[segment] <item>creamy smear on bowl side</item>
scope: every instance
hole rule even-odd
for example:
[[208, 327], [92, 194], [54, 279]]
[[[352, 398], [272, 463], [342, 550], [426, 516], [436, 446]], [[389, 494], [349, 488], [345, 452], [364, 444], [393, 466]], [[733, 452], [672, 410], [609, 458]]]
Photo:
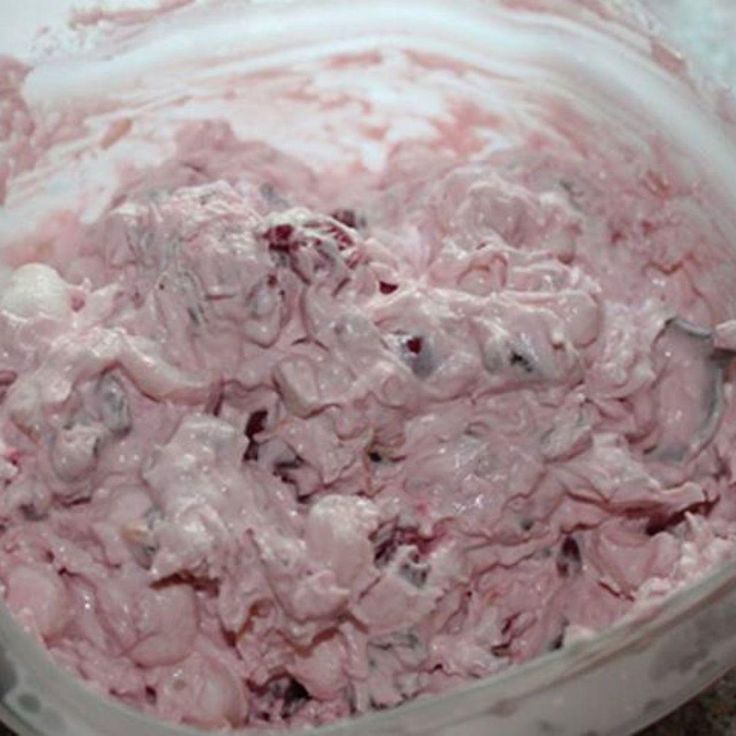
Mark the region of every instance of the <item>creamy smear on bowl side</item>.
[[[733, 491], [734, 408], [730, 351], [736, 349], [736, 325], [719, 285], [729, 268], [724, 236], [696, 204], [697, 192], [668, 172], [665, 158], [651, 165], [541, 137], [524, 147], [470, 156], [456, 130], [446, 130], [446, 148], [396, 147], [383, 173], [363, 188], [348, 178], [331, 184], [334, 200], [317, 202], [318, 177], [303, 164], [262, 144], [242, 142], [221, 122], [184, 125], [171, 161], [130, 175], [98, 221], [88, 225], [71, 216], [57, 222], [54, 254], [41, 258], [43, 237], [30, 242], [0, 300], [0, 519], [0, 573], [9, 610], [68, 668], [100, 689], [161, 718], [208, 727], [316, 724], [391, 706], [497, 672], [607, 627], [637, 605], [681, 585], [731, 551], [736, 517]], [[7, 120], [22, 125], [24, 108], [17, 99]]]

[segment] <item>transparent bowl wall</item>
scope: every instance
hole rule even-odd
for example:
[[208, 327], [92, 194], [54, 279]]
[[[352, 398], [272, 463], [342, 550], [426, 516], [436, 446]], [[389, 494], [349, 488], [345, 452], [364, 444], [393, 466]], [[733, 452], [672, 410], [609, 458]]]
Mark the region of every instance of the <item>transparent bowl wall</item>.
[[[385, 121], [397, 139], [421, 136], [422, 120], [447, 113], [448, 100], [466, 98], [515, 123], [486, 131], [489, 142], [500, 147], [531, 127], [551, 97], [568, 101], [580, 114], [610, 122], [622, 139], [638, 141], [645, 151], [647, 131], [659, 130], [683, 175], [698, 177], [709, 202], [709, 213], [736, 244], [736, 146], [728, 97], [690, 74], [678, 58], [653, 37], [647, 18], [632, 3], [597, 0], [423, 0], [235, 3], [187, 9], [155, 19], [142, 30], [129, 26], [103, 41], [88, 35], [85, 44], [46, 53], [26, 81], [25, 94], [35, 107], [87, 109], [84, 133], [40, 159], [35, 168], [13, 179], [0, 220], [0, 242], [5, 244], [31, 230], [47, 213], [84, 201], [84, 216], [93, 220], [114, 189], [116, 166], [124, 162], [155, 163], [172, 153], [172, 136], [182, 119], [226, 117], [241, 138], [258, 138], [307, 160], [316, 170], [346, 166], [357, 159], [379, 170], [386, 150], [360, 134], [363, 108], [354, 102], [368, 95], [377, 119]], [[664, 600], [645, 606], [611, 630], [515, 669], [446, 694], [310, 732], [328, 734], [414, 734], [531, 736], [535, 734], [581, 736], [631, 733], [676, 707], [736, 663], [736, 567], [729, 562]], [[98, 695], [60, 670], [0, 607], [0, 717], [22, 736], [181, 736], [200, 732], [153, 721]], [[390, 54], [410, 50], [471, 62], [480, 72], [461, 83], [440, 69], [428, 75], [399, 62], [391, 74], [324, 69], [325, 58], [379, 48]], [[130, 134], [104, 151], [95, 145], [121, 116], [135, 121]], [[344, 103], [325, 110], [320, 101], [338, 91]], [[284, 107], [284, 90], [303, 91], [306, 78], [312, 94], [294, 94]], [[223, 91], [240, 90], [223, 101]]]

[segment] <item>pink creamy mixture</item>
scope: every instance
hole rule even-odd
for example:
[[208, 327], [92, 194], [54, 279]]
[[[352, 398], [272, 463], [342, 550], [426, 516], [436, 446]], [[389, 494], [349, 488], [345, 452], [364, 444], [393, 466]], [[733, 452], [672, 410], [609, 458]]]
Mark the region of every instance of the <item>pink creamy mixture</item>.
[[[496, 154], [465, 154], [462, 145], [396, 148], [384, 175], [359, 188], [352, 179], [330, 185], [343, 199], [319, 202], [319, 179], [301, 164], [259, 144], [240, 142], [220, 123], [185, 126], [173, 161], [129, 180], [96, 224], [60, 219], [50, 264], [19, 267], [0, 300], [0, 519], [0, 573], [8, 606], [59, 662], [103, 691], [166, 719], [208, 727], [316, 724], [391, 706], [500, 671], [610, 625], [636, 605], [676, 588], [729, 552], [736, 529], [735, 415], [728, 350], [736, 347], [734, 312], [720, 285], [733, 282], [723, 236], [698, 205], [697, 194], [651, 153], [561, 144], [555, 136]], [[5, 128], [32, 124], [17, 95], [3, 107]], [[718, 333], [700, 336], [675, 317]]]

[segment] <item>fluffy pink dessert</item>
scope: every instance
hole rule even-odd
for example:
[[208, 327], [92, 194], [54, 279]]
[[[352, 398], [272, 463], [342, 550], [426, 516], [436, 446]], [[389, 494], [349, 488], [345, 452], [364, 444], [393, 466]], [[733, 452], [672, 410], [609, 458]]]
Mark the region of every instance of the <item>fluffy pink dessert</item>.
[[391, 706], [497, 672], [610, 625], [635, 606], [682, 584], [732, 549], [736, 516], [733, 451], [736, 416], [728, 352], [736, 346], [733, 305], [718, 293], [732, 270], [720, 232], [662, 163], [650, 167], [549, 141], [472, 160], [397, 149], [383, 178], [357, 190], [346, 180], [344, 201], [320, 202], [313, 173], [265, 147], [238, 142], [224, 125], [209, 124], [184, 130], [175, 160], [129, 181], [96, 224], [58, 223], [54, 260], [20, 267], [0, 300], [1, 577], [7, 605], [63, 665], [111, 695], [166, 719], [208, 727], [316, 724]]

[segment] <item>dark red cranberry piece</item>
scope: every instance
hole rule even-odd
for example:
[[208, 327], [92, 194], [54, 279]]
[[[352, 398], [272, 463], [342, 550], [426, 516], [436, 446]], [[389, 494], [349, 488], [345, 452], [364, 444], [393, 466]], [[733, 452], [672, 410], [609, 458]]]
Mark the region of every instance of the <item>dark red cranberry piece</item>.
[[548, 643], [547, 650], [550, 651], [556, 651], [561, 649], [564, 645], [565, 635], [568, 624], [567, 620], [563, 619], [561, 623], [560, 629], [557, 635]]
[[622, 230], [617, 228], [612, 228], [610, 234], [610, 240], [613, 245], [617, 245], [622, 242], [626, 238]]
[[254, 440], [254, 436], [265, 430], [265, 424], [268, 414], [267, 410], [258, 410], [251, 413], [246, 424], [244, 432], [245, 436], [249, 439], [249, 444], [244, 454], [243, 460], [256, 460], [258, 457], [259, 443]]
[[643, 235], [648, 238], [652, 236], [656, 232], [657, 228], [655, 224], [650, 221], [645, 219], [646, 220], [642, 220], [641, 225]]
[[414, 559], [407, 561], [401, 565], [398, 571], [400, 576], [416, 588], [421, 588], [425, 586], [429, 575], [430, 569], [429, 564], [420, 560], [418, 555], [414, 555]]
[[419, 335], [410, 335], [402, 337], [401, 348], [402, 346], [403, 359], [418, 378], [422, 379], [426, 378], [432, 374], [436, 367], [436, 360], [431, 346], [425, 338]]
[[423, 339], [419, 336], [412, 336], [406, 339], [405, 345], [408, 351], [414, 355], [418, 355], [422, 351], [423, 345]]
[[649, 536], [655, 536], [660, 533], [668, 531], [680, 521], [683, 519], [679, 518], [676, 518], [660, 516], [652, 516], [647, 522], [645, 528], [645, 533]]
[[416, 528], [400, 527], [380, 530], [376, 535], [374, 543], [374, 561], [377, 567], [383, 567], [389, 563], [400, 546], [415, 546], [419, 556], [425, 555], [429, 550], [431, 541], [420, 536]]
[[290, 472], [298, 469], [303, 466], [304, 462], [302, 458], [297, 456], [292, 459], [278, 462], [274, 465], [274, 474], [282, 480], [282, 482], [289, 484], [294, 483], [294, 481]]
[[524, 373], [532, 373], [534, 370], [534, 366], [532, 361], [528, 356], [517, 350], [512, 350], [509, 358], [509, 362], [512, 367], [520, 368]]
[[311, 699], [308, 691], [300, 682], [291, 677], [289, 683], [286, 689], [283, 698], [282, 718], [288, 718], [295, 714], [299, 709]]
[[556, 563], [558, 573], [563, 577], [567, 577], [574, 574], [579, 574], [582, 569], [582, 555], [577, 541], [571, 536], [567, 536], [563, 541], [557, 556]]
[[511, 632], [513, 626], [520, 614], [515, 614], [510, 616], [504, 621], [502, 625], [501, 630], [502, 635], [505, 635]]
[[712, 503], [700, 503], [671, 515], [659, 514], [654, 514], [646, 521], [645, 532], [648, 536], [654, 536], [663, 532], [672, 532], [676, 527], [684, 522], [688, 514], [692, 514], [702, 516], [706, 516], [712, 507]]
[[0, 370], [0, 387], [7, 387], [13, 384], [17, 377], [17, 372], [7, 369], [5, 370]]
[[386, 295], [394, 293], [398, 289], [398, 285], [389, 283], [388, 282], [380, 281], [379, 284], [379, 289], [381, 293]]
[[265, 422], [268, 414], [266, 410], [258, 410], [251, 413], [247, 422], [245, 430], [245, 435], [250, 439], [261, 432], [265, 429]]
[[[48, 512], [38, 506], [32, 500], [31, 502], [22, 504], [19, 508], [24, 517], [28, 521], [40, 521], [46, 518]], [[2, 530], [4, 531], [5, 527], [1, 526]]]
[[510, 643], [506, 643], [492, 646], [491, 649], [492, 654], [496, 657], [502, 658], [510, 656], [511, 652], [511, 647]]
[[294, 247], [293, 239], [294, 233], [294, 229], [292, 225], [284, 223], [272, 226], [265, 231], [262, 236], [268, 245], [270, 249], [283, 252], [287, 252]]
[[104, 425], [113, 433], [120, 436], [127, 434], [130, 430], [132, 425], [131, 412], [126, 391], [122, 384], [113, 374], [108, 372], [101, 377], [96, 388], [96, 396], [98, 403], [100, 417]]
[[533, 527], [535, 523], [533, 519], [526, 517], [521, 517], [519, 520], [519, 525], [522, 531], [530, 531]]
[[211, 412], [213, 416], [218, 417], [220, 416], [222, 409], [224, 405], [224, 391], [220, 390], [216, 395], [213, 400], [212, 405]]

